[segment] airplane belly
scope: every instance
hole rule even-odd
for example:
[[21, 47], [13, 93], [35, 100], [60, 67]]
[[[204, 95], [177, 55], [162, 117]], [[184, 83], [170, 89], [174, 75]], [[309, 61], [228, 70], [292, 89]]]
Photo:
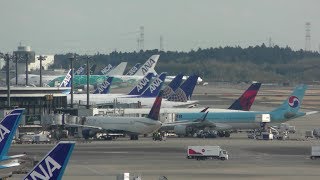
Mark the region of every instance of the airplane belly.
[[251, 122], [253, 123], [248, 123], [240, 122], [242, 123], [238, 122], [240, 123], [227, 123], [231, 128], [232, 129], [255, 129], [260, 127], [260, 124], [259, 123]]

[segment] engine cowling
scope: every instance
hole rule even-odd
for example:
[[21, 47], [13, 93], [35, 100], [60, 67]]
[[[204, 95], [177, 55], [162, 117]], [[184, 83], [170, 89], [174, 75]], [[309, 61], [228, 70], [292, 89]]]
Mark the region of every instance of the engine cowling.
[[176, 125], [174, 128], [174, 133], [178, 135], [187, 135], [187, 127], [184, 125]]
[[88, 139], [94, 137], [97, 133], [97, 131], [89, 129], [84, 129], [83, 128], [82, 133], [83, 138]]

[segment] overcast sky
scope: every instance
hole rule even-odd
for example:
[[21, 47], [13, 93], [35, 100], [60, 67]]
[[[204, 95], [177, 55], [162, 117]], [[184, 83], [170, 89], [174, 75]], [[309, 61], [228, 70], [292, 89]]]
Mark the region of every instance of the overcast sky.
[[319, 0], [194, 0], [83, 0], [22, 0], [0, 0], [0, 52], [11, 52], [16, 49], [20, 42], [24, 45], [30, 45], [37, 54], [43, 53], [50, 54], [71, 52], [92, 54], [97, 52], [108, 53], [114, 50], [127, 52], [137, 50], [137, 39], [139, 35], [139, 27], [144, 25], [145, 41], [145, 49], [158, 49], [160, 45], [160, 35], [163, 36], [164, 50], [188, 51], [192, 49], [225, 46], [233, 46], [238, 45], [245, 47], [252, 45], [268, 44], [268, 38], [271, 37], [274, 44], [282, 46], [288, 45], [295, 49], [305, 48], [305, 22], [311, 22], [311, 42], [313, 50], [319, 50], [320, 36], [320, 21]]

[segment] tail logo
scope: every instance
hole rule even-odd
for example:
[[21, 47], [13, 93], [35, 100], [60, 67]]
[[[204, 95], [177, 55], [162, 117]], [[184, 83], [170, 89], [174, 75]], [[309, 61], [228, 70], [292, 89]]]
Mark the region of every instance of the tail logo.
[[10, 133], [10, 132], [7, 128], [0, 124], [0, 142], [2, 142], [2, 141], [5, 137], [5, 135]]
[[145, 75], [155, 62], [154, 60], [150, 58], [147, 62], [146, 60], [146, 63], [141, 67], [143, 75]]
[[149, 81], [149, 79], [145, 77], [139, 82], [139, 84], [137, 86], [137, 90], [139, 93], [142, 88], [143, 90], [143, 88]]
[[110, 85], [110, 83], [106, 81], [102, 83], [98, 88], [99, 93], [102, 93], [104, 90], [105, 89]]
[[105, 68], [101, 70], [101, 73], [105, 74], [109, 72], [111, 70], [112, 66], [110, 63], [109, 65], [105, 67]]
[[160, 79], [158, 78], [154, 80], [150, 86], [150, 91], [151, 93], [159, 87], [163, 81]]
[[139, 69], [135, 66], [131, 69], [130, 70], [127, 74], [130, 75], [132, 75]]
[[291, 96], [290, 98], [289, 96], [288, 102], [289, 106], [293, 108], [294, 108], [298, 107], [300, 103], [299, 99], [295, 96]]
[[[41, 171], [42, 172], [37, 172], [35, 169], [32, 173], [31, 171], [30, 177], [35, 180], [36, 179], [49, 179], [53, 176], [53, 172], [56, 170], [59, 170], [61, 167], [61, 165], [52, 158], [49, 155], [43, 162], [45, 163], [42, 163], [38, 166]], [[46, 168], [46, 169], [44, 168], [45, 166]]]
[[62, 83], [62, 86], [67, 86], [70, 80], [71, 80], [71, 76], [70, 73], [68, 73]]

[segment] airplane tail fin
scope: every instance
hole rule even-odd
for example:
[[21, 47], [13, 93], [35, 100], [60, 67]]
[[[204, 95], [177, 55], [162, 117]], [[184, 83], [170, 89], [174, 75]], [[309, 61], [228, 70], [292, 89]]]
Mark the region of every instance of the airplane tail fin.
[[115, 67], [108, 73], [106, 75], [110, 76], [119, 75], [123, 75], [124, 72], [127, 65], [127, 62], [121, 62], [120, 64]]
[[58, 180], [62, 179], [63, 174], [66, 167], [70, 158], [72, 152], [74, 148], [75, 142], [69, 141], [60, 141], [39, 163], [23, 178], [26, 179], [43, 179], [54, 180]]
[[148, 73], [147, 75], [142, 78], [144, 79], [141, 79], [138, 83], [128, 94], [129, 95], [139, 95], [143, 93], [141, 92], [144, 92], [148, 87], [150, 85], [151, 79], [153, 76], [153, 74], [152, 73]]
[[84, 64], [84, 65], [79, 67], [77, 70], [77, 71], [74, 72], [74, 75], [80, 75], [84, 74], [84, 69], [85, 71], [86, 64]]
[[261, 86], [261, 83], [253, 83], [239, 98], [235, 101], [234, 102], [228, 109], [235, 110], [249, 111], [252, 105], [259, 90]]
[[108, 77], [102, 84], [98, 85], [97, 89], [95, 90], [93, 94], [107, 94], [109, 93], [113, 78], [114, 77]]
[[156, 77], [149, 86], [140, 96], [141, 97], [156, 97], [159, 93], [162, 87], [166, 77], [166, 73], [162, 73]]
[[167, 99], [167, 98], [175, 92], [180, 85], [182, 81], [183, 75], [184, 74], [179, 73], [181, 74], [179, 74], [168, 84], [169, 85], [165, 87], [164, 90], [163, 98]]
[[305, 115], [305, 113], [299, 112], [303, 98], [305, 94], [306, 88], [307, 90], [307, 85], [300, 85], [296, 87], [292, 93], [282, 104], [282, 105], [277, 108], [271, 112], [272, 118], [272, 119], [277, 120], [277, 119], [281, 120], [285, 119], [286, 120], [297, 117]]
[[61, 83], [59, 87], [71, 87], [71, 73], [72, 69], [70, 69], [64, 79]]
[[107, 65], [107, 66], [102, 69], [101, 69], [100, 73], [101, 75], [105, 75], [108, 74], [112, 69], [114, 67], [110, 64]]
[[191, 75], [193, 76], [189, 76], [189, 78], [176, 90], [174, 94], [171, 95], [168, 99], [169, 101], [182, 102], [186, 102], [191, 99], [191, 97], [193, 93], [193, 91], [197, 83], [198, 75]]
[[144, 76], [146, 74], [150, 72], [152, 72], [156, 74], [154, 69], [157, 63], [160, 56], [161, 55], [152, 55], [139, 69], [134, 75], [140, 76]]
[[90, 68], [90, 72], [89, 73], [90, 75], [94, 74], [95, 70], [97, 65], [95, 64], [93, 64]]
[[126, 75], [131, 76], [135, 74], [139, 69], [141, 65], [142, 64], [138, 63], [130, 69], [127, 73]]
[[151, 109], [147, 117], [154, 120], [158, 121], [159, 120], [159, 116], [161, 105], [163, 93], [162, 89], [157, 96]]
[[20, 108], [12, 111], [0, 122], [0, 129], [1, 133], [0, 140], [0, 157], [6, 156], [8, 152], [12, 140], [18, 126], [20, 122], [22, 113], [23, 113], [24, 109]]

